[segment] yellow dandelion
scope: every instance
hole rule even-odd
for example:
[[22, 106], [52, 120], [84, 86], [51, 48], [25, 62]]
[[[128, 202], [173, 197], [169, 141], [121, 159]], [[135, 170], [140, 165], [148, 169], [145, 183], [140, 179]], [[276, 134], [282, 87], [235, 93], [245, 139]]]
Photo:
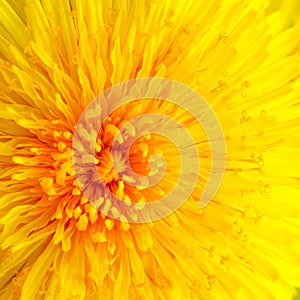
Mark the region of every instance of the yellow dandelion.
[[[3, 0], [0, 4], [0, 220], [0, 299], [125, 299], [179, 299], [292, 299], [295, 294], [295, 286], [300, 286], [299, 152], [300, 138], [299, 106], [300, 92], [299, 21], [289, 13], [289, 2], [240, 0], [220, 1], [173, 1], [19, 0]], [[223, 130], [226, 144], [226, 167], [222, 184], [207, 206], [199, 209], [199, 200], [205, 192], [215, 162], [208, 129], [202, 128], [193, 115], [204, 111], [186, 111], [183, 107], [154, 96], [125, 103], [117, 108], [100, 124], [98, 120], [99, 112], [106, 114], [118, 99], [117, 95], [104, 105], [89, 107], [91, 101], [108, 89], [126, 81], [149, 77], [173, 80], [199, 93], [213, 110]], [[184, 168], [177, 145], [161, 134], [152, 134], [149, 128], [165, 126], [159, 119], [141, 119], [140, 127], [145, 129], [140, 137], [128, 121], [151, 113], [165, 115], [182, 125], [192, 136], [201, 170], [189, 178], [195, 185], [185, 203], [172, 213], [157, 212], [165, 216], [152, 222], [139, 222], [138, 210], [171, 193]], [[122, 145], [122, 138], [118, 133], [124, 125], [134, 140], [128, 152], [128, 159], [112, 154], [115, 138]], [[81, 153], [80, 164], [95, 166], [92, 172], [73, 167], [77, 149]], [[111, 201], [112, 194], [137, 211], [128, 209], [128, 215]], [[125, 171], [129, 165], [142, 181], [137, 185]], [[147, 176], [161, 174], [160, 180], [148, 187]], [[85, 127], [77, 123], [84, 112]], [[99, 189], [99, 174], [101, 178], [106, 189]], [[187, 140], [183, 140], [187, 148], [192, 145]]]

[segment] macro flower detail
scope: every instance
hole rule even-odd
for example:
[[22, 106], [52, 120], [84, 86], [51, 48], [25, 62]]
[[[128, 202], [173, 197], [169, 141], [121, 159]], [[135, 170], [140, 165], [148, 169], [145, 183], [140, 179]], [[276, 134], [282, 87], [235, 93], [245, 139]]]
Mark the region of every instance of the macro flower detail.
[[[95, 160], [95, 143], [101, 143], [101, 137], [97, 134], [108, 117], [116, 110], [129, 104], [139, 98], [141, 105], [150, 99], [159, 100], [174, 106], [174, 108], [185, 110], [186, 114], [191, 114], [191, 119], [194, 123], [198, 123], [204, 130], [211, 149], [211, 166], [209, 170], [210, 175], [201, 195], [199, 206], [203, 208], [213, 199], [222, 181], [226, 165], [226, 148], [224, 134], [218, 120], [206, 101], [192, 89], [178, 82], [162, 78], [155, 78], [143, 78], [126, 81], [114, 86], [95, 98], [86, 108], [82, 114], [77, 124], [73, 139], [73, 165], [79, 187], [89, 202], [103, 214], [109, 218], [134, 223], [147, 223], [159, 220], [171, 214], [180, 207], [191, 195], [198, 181], [198, 175], [200, 171], [199, 154], [196, 144], [188, 130], [175, 120], [163, 114], [153, 113], [143, 114], [131, 119], [120, 128], [113, 130], [117, 132], [109, 146], [113, 169], [117, 173], [118, 185], [122, 185], [122, 194], [117, 195], [104, 183], [105, 179], [99, 174]], [[157, 199], [149, 201], [152, 187], [157, 188], [167, 172], [167, 167], [163, 156], [158, 153], [146, 158], [149, 164], [149, 173], [140, 177], [131, 166], [130, 158], [136, 156], [137, 149], [130, 151], [134, 144], [144, 136], [151, 140], [153, 135], [164, 137], [174, 144], [180, 157], [180, 164], [175, 168], [180, 169], [180, 175], [177, 182], [171, 192], [167, 194], [163, 193]], [[148, 142], [143, 142], [141, 149], [144, 157], [148, 155]], [[126, 201], [125, 199], [130, 193], [139, 194], [133, 197], [134, 201]], [[167, 153], [173, 159], [176, 153]], [[142, 202], [140, 197], [146, 189], [146, 194], [142, 196]], [[163, 192], [164, 186], [160, 186]]]
[[[296, 18], [289, 20], [287, 14], [289, 1], [276, 6], [272, 1], [231, 0], [227, 1], [147, 1], [23, 0], [3, 0], [0, 5], [0, 249], [0, 299], [7, 299], [210, 299], [293, 299], [300, 282], [299, 156], [300, 36]], [[131, 222], [109, 203], [109, 197], [97, 189], [98, 173], [109, 191], [125, 202], [143, 206], [170, 193], [180, 177], [181, 159], [175, 144], [162, 135], [147, 133], [137, 138], [128, 152], [128, 163], [137, 175], [144, 178], [156, 170], [150, 167], [165, 164], [165, 173], [159, 182], [147, 189], [131, 186], [129, 176], [121, 178], [115, 169], [114, 158], [122, 168], [122, 157], [112, 157], [113, 142], [121, 127], [127, 124], [127, 131], [135, 137], [135, 128], [128, 126], [128, 121], [149, 114], [161, 114], [175, 120], [190, 133], [198, 153], [200, 168], [193, 191], [181, 207], [163, 219], [141, 224]], [[217, 116], [224, 133], [227, 151], [224, 178], [217, 193], [206, 207], [199, 209], [199, 200], [205, 189], [213, 162], [211, 144], [205, 131], [194, 119], [190, 111], [160, 98], [138, 99], [119, 107], [109, 114], [97, 133], [77, 125], [83, 112], [98, 95], [122, 82], [142, 78], [164, 78], [184, 84], [194, 90], [204, 98]], [[83, 150], [82, 145], [73, 143], [76, 131], [88, 144], [95, 139], [94, 152], [82, 156], [82, 162], [96, 166], [96, 173], [81, 173], [82, 179], [87, 178], [91, 193], [96, 193], [98, 204], [90, 203], [76, 177], [73, 161], [74, 147]], [[97, 121], [97, 111], [107, 111], [108, 107], [100, 106], [84, 115], [90, 120]], [[116, 219], [96, 209], [105, 202], [105, 207]], [[149, 118], [144, 128], [151, 125]]]

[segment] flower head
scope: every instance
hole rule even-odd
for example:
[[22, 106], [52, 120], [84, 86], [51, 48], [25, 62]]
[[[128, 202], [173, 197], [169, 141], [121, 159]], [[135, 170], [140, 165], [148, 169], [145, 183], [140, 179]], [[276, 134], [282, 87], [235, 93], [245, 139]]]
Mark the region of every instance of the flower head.
[[[292, 299], [295, 286], [300, 286], [299, 203], [299, 102], [300, 88], [299, 27], [296, 21], [287, 22], [284, 9], [270, 8], [268, 1], [151, 1], [24, 0], [20, 1], [4, 0], [0, 6], [0, 151], [0, 298], [8, 299], [217, 299]], [[95, 134], [95, 156], [89, 153], [81, 158], [86, 163], [96, 164], [98, 172], [108, 189], [126, 202], [144, 204], [160, 198], [172, 190], [180, 175], [180, 156], [174, 144], [160, 134], [145, 134], [137, 139], [130, 148], [129, 161], [134, 172], [143, 177], [151, 173], [151, 156], [163, 157], [166, 164], [165, 175], [159, 183], [148, 189], [131, 186], [128, 178], [121, 178], [115, 169], [111, 153], [112, 143], [119, 129], [128, 121], [137, 116], [157, 113], [169, 116], [181, 124], [190, 132], [198, 151], [200, 168], [195, 188], [184, 205], [166, 218], [143, 224], [130, 223], [126, 218], [111, 218], [96, 208], [83, 193], [76, 178], [72, 158], [74, 132], [78, 129], [84, 134], [85, 127], [77, 129], [77, 123], [88, 104], [105, 90], [123, 81], [144, 77], [168, 78], [185, 84], [203, 96], [217, 115], [225, 135], [227, 151], [226, 171], [220, 189], [207, 207], [199, 209], [198, 201], [205, 188], [212, 162], [211, 147], [204, 129], [181, 107], [160, 99], [138, 99], [113, 111]], [[98, 204], [108, 203], [106, 210], [119, 215], [97, 188], [97, 174], [86, 173], [91, 193], [97, 193]], [[96, 118], [91, 110], [89, 117]]]

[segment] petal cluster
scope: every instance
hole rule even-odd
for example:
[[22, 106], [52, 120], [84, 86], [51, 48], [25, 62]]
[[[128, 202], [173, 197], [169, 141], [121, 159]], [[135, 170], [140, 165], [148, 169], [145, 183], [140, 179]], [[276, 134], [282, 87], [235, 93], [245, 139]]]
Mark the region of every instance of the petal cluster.
[[[271, 1], [190, 1], [122, 0], [113, 1], [55, 0], [2, 0], [0, 7], [0, 299], [7, 299], [196, 299], [292, 299], [295, 292], [294, 286], [300, 286], [299, 152], [300, 68], [299, 25], [294, 17], [287, 13], [288, 2], [280, 7]], [[179, 175], [180, 160], [172, 143], [157, 134], [139, 138], [130, 151], [130, 161], [133, 169], [140, 175], [149, 174], [149, 158], [154, 154], [163, 154], [168, 166], [166, 175], [158, 185], [149, 190], [137, 190], [125, 184], [115, 171], [111, 159], [110, 149], [114, 136], [123, 123], [136, 116], [153, 112], [167, 115], [182, 123], [193, 135], [201, 163], [201, 169], [195, 190], [183, 207], [163, 220], [144, 224], [131, 224], [125, 220], [116, 221], [99, 212], [82, 193], [77, 183], [72, 161], [72, 141], [77, 122], [85, 107], [100, 93], [119, 82], [141, 77], [164, 77], [179, 81], [193, 88], [206, 99], [216, 113], [225, 133], [227, 148], [227, 165], [223, 183], [211, 203], [202, 210], [197, 204], [208, 177], [211, 163], [210, 145], [205, 133], [182, 108], [160, 100], [136, 101], [113, 112], [96, 135], [95, 157], [86, 156], [85, 160], [95, 164], [106, 185], [124, 201], [142, 203], [155, 200], [172, 190]]]

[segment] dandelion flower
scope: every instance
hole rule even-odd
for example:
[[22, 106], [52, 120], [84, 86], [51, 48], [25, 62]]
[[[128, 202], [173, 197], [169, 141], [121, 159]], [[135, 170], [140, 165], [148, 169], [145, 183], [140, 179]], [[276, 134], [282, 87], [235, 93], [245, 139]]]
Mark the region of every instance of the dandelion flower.
[[[299, 25], [296, 21], [287, 22], [285, 4], [270, 7], [268, 1], [195, 1], [119, 0], [115, 1], [53, 0], [3, 0], [0, 4], [0, 168], [0, 299], [173, 299], [292, 299], [295, 294], [295, 286], [300, 286], [299, 151], [300, 140], [299, 111], [300, 86]], [[96, 164], [99, 173], [110, 190], [126, 201], [144, 203], [155, 200], [173, 189], [180, 172], [180, 159], [173, 144], [161, 135], [141, 136], [131, 148], [129, 157], [133, 170], [140, 175], [148, 175], [150, 157], [154, 154], [163, 155], [167, 166], [165, 177], [149, 190], [137, 189], [123, 182], [114, 169], [110, 151], [114, 136], [123, 123], [136, 116], [151, 113], [165, 114], [175, 119], [191, 132], [198, 150], [201, 168], [195, 189], [184, 205], [166, 218], [145, 224], [137, 224], [111, 218], [97, 210], [82, 193], [75, 176], [72, 160], [72, 142], [77, 123], [83, 111], [94, 98], [108, 88], [126, 80], [145, 77], [170, 78], [191, 87], [205, 98], [216, 114], [225, 133], [227, 152], [226, 171], [220, 189], [208, 206], [200, 210], [198, 201], [204, 189], [212, 161], [209, 142], [204, 132], [182, 108], [161, 100], [137, 100], [114, 111], [98, 132], [94, 158], [87, 155], [84, 160]]]

